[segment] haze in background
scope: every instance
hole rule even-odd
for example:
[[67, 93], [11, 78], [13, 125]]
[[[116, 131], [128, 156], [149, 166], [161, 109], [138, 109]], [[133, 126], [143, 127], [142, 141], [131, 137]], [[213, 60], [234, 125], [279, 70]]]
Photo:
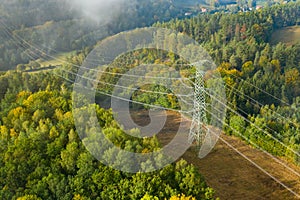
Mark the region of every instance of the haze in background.
[[65, 0], [70, 4], [71, 8], [72, 8], [80, 12], [85, 16], [99, 23], [105, 23], [111, 21], [114, 17], [119, 15], [119, 14], [135, 8], [135, 0]]

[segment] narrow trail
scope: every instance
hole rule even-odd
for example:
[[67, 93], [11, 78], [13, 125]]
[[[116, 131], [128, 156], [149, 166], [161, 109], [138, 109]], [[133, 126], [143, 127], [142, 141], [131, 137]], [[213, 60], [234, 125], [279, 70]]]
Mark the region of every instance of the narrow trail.
[[[283, 166], [272, 159], [264, 153], [250, 146], [238, 138], [222, 134], [221, 138], [226, 142], [219, 140], [217, 144], [209, 155], [202, 159], [199, 159], [195, 147], [192, 147], [181, 157], [198, 167], [201, 174], [203, 174], [209, 186], [210, 186], [216, 190], [216, 196], [221, 198], [221, 200], [235, 200], [239, 199], [248, 200], [292, 200], [297, 199], [296, 196], [291, 193], [270, 177], [240, 155], [224, 142], [228, 143], [280, 181], [297, 193], [300, 194], [300, 177], [299, 177], [291, 172]], [[173, 112], [168, 112], [168, 119], [164, 128], [157, 136], [162, 145], [169, 143], [176, 133], [180, 120], [179, 115]], [[140, 125], [150, 123], [147, 112], [142, 112], [134, 113], [133, 111], [132, 115], [133, 119]], [[300, 167], [292, 164], [281, 159], [285, 163], [299, 173], [300, 173]]]

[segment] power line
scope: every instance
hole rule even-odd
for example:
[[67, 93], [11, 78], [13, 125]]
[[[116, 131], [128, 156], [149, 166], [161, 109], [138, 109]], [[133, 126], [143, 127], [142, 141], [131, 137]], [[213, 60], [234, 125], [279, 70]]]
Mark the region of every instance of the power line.
[[283, 143], [283, 142], [280, 141], [272, 135], [267, 132], [252, 122], [248, 119], [241, 115], [236, 111], [231, 108], [225, 104], [216, 97], [205, 91], [204, 91], [205, 93], [213, 98], [221, 104], [230, 110], [237, 115], [241, 117], [246, 121], [256, 128], [257, 129], [261, 131], [266, 135], [282, 145], [283, 146], [288, 149], [295, 154], [295, 155], [300, 156], [300, 153], [297, 152]]
[[[188, 114], [194, 111], [192, 110], [188, 111], [184, 111], [175, 109], [168, 108], [155, 105], [144, 103], [128, 99], [121, 97], [116, 96], [111, 94], [100, 91], [98, 91], [98, 90], [94, 92], [107, 96], [124, 101], [141, 105], [146, 106], [153, 108], [155, 108], [165, 110], [175, 111], [176, 112]], [[56, 73], [54, 73], [58, 76], [64, 79], [73, 84], [75, 84], [85, 88], [86, 89], [91, 90], [91, 88], [88, 88], [78, 83], [73, 82], [73, 81], [62, 76]]]
[[[299, 173], [280, 160], [268, 152], [252, 141], [248, 139], [248, 138], [238, 131], [230, 126], [230, 125], [222, 120], [221, 122], [226, 126], [230, 128], [233, 132], [237, 134], [256, 148], [264, 153], [280, 164], [286, 168], [287, 168], [292, 172], [299, 177], [300, 177], [300, 173]], [[219, 121], [220, 119], [215, 116], [212, 112], [208, 111], [206, 112], [210, 113], [213, 116], [217, 118]]]
[[[40, 56], [45, 55], [52, 59], [63, 62], [63, 63], [70, 64], [74, 67], [85, 69], [99, 73], [100, 72], [106, 74], [115, 75], [119, 75], [132, 77], [137, 78], [142, 76], [136, 75], [132, 75], [121, 73], [114, 72], [102, 71], [98, 69], [94, 69], [82, 66], [77, 65], [66, 61], [56, 57], [49, 54], [48, 54], [34, 45], [32, 44], [31, 44], [22, 38], [17, 35], [15, 37], [19, 38], [18, 39], [21, 46], [22, 44], [20, 41], [22, 41], [28, 45], [28, 47], [34, 48], [36, 50], [42, 54], [38, 56]], [[166, 79], [166, 77], [159, 77], [147, 76], [147, 75], [142, 77], [146, 78], [161, 79]], [[189, 80], [193, 78], [181, 78], [183, 77], [178, 78], [168, 77], [168, 79], [175, 80], [180, 80], [184, 79]], [[0, 20], [0, 21], [9, 34], [10, 31], [11, 32], [7, 26]], [[12, 36], [9, 36], [14, 40], [16, 39]], [[99, 65], [99, 63], [93, 63], [91, 64]], [[89, 60], [87, 57], [86, 62]], [[37, 55], [39, 54], [34, 53]], [[134, 69], [137, 71], [139, 70]], [[107, 61], [110, 62], [110, 61], [111, 60]]]
[[[85, 78], [93, 81], [94, 82], [99, 82], [103, 83], [107, 85], [107, 84], [111, 85], [115, 87], [121, 87], [126, 89], [130, 89], [132, 88], [117, 85], [113, 84], [111, 84], [104, 82], [100, 81], [96, 81], [87, 77], [80, 76], [81, 78]], [[188, 97], [193, 95], [183, 95], [177, 94], [176, 96], [180, 97], [182, 101], [188, 104], [191, 104], [187, 102], [185, 102], [187, 101], [181, 98], [184, 97]], [[142, 90], [145, 92], [149, 92], [161, 94], [170, 95], [170, 93], [156, 92], [152, 91]], [[25, 50], [26, 48], [20, 41], [20, 40], [17, 39], [17, 42], [18, 40], [20, 44]], [[79, 76], [79, 75], [74, 73], [70, 71], [68, 71], [68, 73], [72, 73], [74, 75]], [[159, 79], [164, 78], [165, 80], [165, 77], [150, 77], [153, 78], [161, 78]], [[36, 53], [31, 51], [32, 50], [28, 50], [32, 53], [36, 55], [37, 55]], [[28, 44], [26, 45], [32, 46], [27, 42], [26, 41], [24, 42]], [[26, 53], [28, 56], [32, 58], [32, 56], [31, 55]], [[180, 78], [176, 78], [177, 81]], [[138, 88], [133, 89], [135, 90]], [[181, 79], [180, 79], [181, 81], [183, 80]], [[137, 76], [140, 77], [142, 76]], [[172, 92], [171, 94], [173, 95]], [[148, 106], [151, 104], [147, 105]], [[119, 72], [118, 74], [120, 74]], [[123, 73], [122, 75], [124, 75]], [[137, 103], [136, 101], [135, 103]]]
[[[126, 76], [127, 74], [118, 73], [114, 73], [110, 72], [97, 70], [96, 69], [84, 68], [87, 69], [92, 70], [94, 71], [106, 73], [112, 75], [119, 75]], [[36, 47], [32, 45], [26, 41], [25, 41], [17, 35], [18, 39], [19, 38], [28, 45], [30, 46], [28, 47], [32, 47], [37, 50], [41, 52], [41, 53], [45, 53], [37, 47]], [[61, 60], [51, 56], [47, 54], [45, 54], [49, 57], [53, 58], [57, 60]], [[37, 55], [39, 55], [34, 52], [30, 50], [28, 51], [32, 53], [31, 54]], [[26, 48], [23, 44], [22, 46], [22, 42], [20, 42], [20, 44], [25, 50]], [[132, 77], [140, 77], [142, 76], [131, 75], [129, 76]], [[80, 66], [72, 64], [72, 66], [81, 67], [83, 66]], [[175, 78], [173, 79], [180, 79], [182, 82], [182, 78]], [[156, 78], [167, 78], [165, 77], [155, 77]], [[259, 88], [257, 89], [261, 90], [259, 91], [266, 92]], [[263, 105], [260, 102], [256, 101], [257, 102], [261, 105]], [[32, 58], [33, 58], [29, 53], [28, 55]], [[152, 91], [144, 91], [147, 92], [154, 92]], [[124, 87], [127, 89], [128, 89], [128, 87]], [[240, 78], [236, 76], [238, 78], [241, 80]], [[149, 78], [153, 78], [153, 77], [149, 77]], [[242, 96], [245, 95], [244, 93]], [[256, 86], [255, 86], [256, 88], [258, 87]], [[233, 89], [237, 90], [234, 88], [233, 88]], [[12, 38], [14, 39], [13, 36]], [[253, 100], [251, 97], [250, 98]], [[189, 78], [188, 80], [190, 80]], [[114, 86], [116, 86], [115, 84]], [[277, 112], [276, 114], [278, 114]], [[7, 32], [6, 33], [7, 35]], [[147, 79], [147, 76], [146, 77]]]
[[[239, 77], [233, 74], [231, 75], [235, 76], [238, 79], [249, 85], [253, 86], [254, 87], [260, 91], [277, 100], [278, 100], [287, 105], [289, 105], [289, 104], [283, 101], [277, 97], [260, 88], [259, 88], [256, 86], [243, 80]], [[65, 63], [71, 64], [72, 63], [69, 63], [65, 61], [52, 56], [40, 50], [39, 48], [35, 47], [27, 42], [28, 41], [25, 41], [17, 35], [17, 37], [18, 37], [26, 43], [30, 44], [28, 45], [33, 47], [42, 53], [45, 54], [51, 58], [56, 60], [63, 61]], [[4, 28], [9, 30], [5, 24], [1, 19], [0, 21], [4, 27]], [[72, 64], [72, 65], [73, 66], [77, 67], [81, 67], [83, 66], [80, 66]], [[94, 70], [92, 69], [83, 67], [83, 68], [90, 70]], [[101, 71], [104, 73], [107, 73], [103, 71]], [[123, 75], [124, 77], [124, 74], [120, 74]]]
[[[247, 101], [254, 106], [255, 106], [259, 105], [261, 109], [263, 107], [265, 108], [263, 104], [246, 94], [244, 93], [243, 93], [232, 86], [228, 85], [226, 86], [229, 87], [233, 93], [237, 95], [245, 100], [248, 100], [245, 98], [249, 98], [247, 99], [251, 101]], [[286, 120], [290, 123], [291, 123], [295, 125], [295, 122], [294, 122], [287, 118], [283, 116], [277, 112], [268, 108], [266, 109], [269, 110], [270, 110], [279, 117], [284, 120]], [[244, 111], [238, 107], [236, 108], [242, 111], [245, 115], [245, 111]], [[214, 76], [213, 74], [212, 76]], [[257, 104], [254, 104], [255, 103]]]
[[300, 195], [293, 190], [285, 184], [281, 182], [278, 178], [276, 178], [271, 174], [264, 169], [263, 168], [241, 152], [236, 148], [234, 147], [225, 140], [224, 139], [220, 137], [219, 139], [228, 146], [235, 151], [241, 156], [252, 164], [257, 168], [274, 180], [276, 182], [282, 186], [286, 189], [291, 193], [297, 197], [300, 198]]
[[[280, 141], [276, 139], [278, 142]], [[275, 139], [274, 136], [273, 139]], [[147, 106], [149, 106], [148, 104]], [[73, 74], [74, 74], [74, 73], [73, 72]], [[93, 81], [94, 81], [94, 80], [93, 79]], [[114, 84], [114, 86], [115, 86], [115, 85]], [[106, 94], [106, 93], [105, 92], [105, 94]], [[120, 97], [119, 96], [119, 98], [120, 98]], [[137, 102], [136, 101], [136, 103], [137, 103]], [[140, 102], [139, 101], [139, 103], [140, 103]], [[176, 111], [177, 111], [177, 110], [176, 109]], [[246, 120], [247, 120], [247, 119], [246, 118]], [[269, 135], [269, 134], [268, 133], [268, 135]]]

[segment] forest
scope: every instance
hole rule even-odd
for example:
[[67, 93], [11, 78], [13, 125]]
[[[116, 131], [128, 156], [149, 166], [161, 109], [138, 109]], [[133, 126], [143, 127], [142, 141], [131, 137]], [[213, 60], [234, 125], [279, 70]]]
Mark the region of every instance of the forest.
[[[0, 180], [1, 188], [0, 195], [1, 199], [18, 199], [22, 200], [43, 199], [160, 199], [168, 198], [179, 199], [183, 196], [200, 199], [213, 199], [213, 190], [206, 185], [204, 179], [195, 167], [182, 160], [170, 165], [159, 171], [151, 173], [141, 173], [133, 174], [120, 172], [102, 164], [94, 158], [84, 147], [75, 130], [74, 122], [72, 118], [70, 98], [70, 84], [66, 84], [63, 80], [49, 73], [32, 75], [13, 72], [9, 72], [0, 77], [1, 83], [5, 83], [8, 90], [1, 101], [1, 141]], [[110, 139], [115, 140], [116, 144], [126, 149], [130, 149], [140, 152], [150, 151], [160, 147], [155, 138], [130, 141], [113, 120], [111, 111], [96, 106], [98, 118], [103, 124], [106, 133]], [[113, 158], [114, 154], [107, 152], [107, 156]]]
[[[217, 199], [214, 189], [208, 186], [204, 178], [196, 167], [181, 159], [155, 172], [134, 174], [122, 172], [106, 166], [93, 157], [85, 147], [77, 134], [72, 112], [72, 90], [78, 68], [98, 41], [109, 35], [139, 27], [149, 26], [168, 28], [191, 36], [209, 53], [217, 66], [216, 71], [220, 73], [226, 86], [227, 103], [230, 108], [226, 114], [224, 132], [229, 135], [233, 135], [268, 152], [298, 165], [300, 164], [300, 85], [300, 43], [290, 44], [281, 43], [273, 44], [271, 40], [273, 31], [300, 25], [300, 1], [277, 5], [251, 12], [229, 13], [222, 12], [201, 14], [190, 18], [183, 18], [184, 10], [179, 11], [169, 3], [161, 1], [142, 1], [137, 9], [122, 13], [103, 27], [86, 23], [86, 19], [77, 17], [77, 11], [68, 8], [69, 12], [61, 12], [68, 4], [60, 4], [50, 1], [43, 4], [39, 0], [21, 1], [10, 1], [2, 0], [0, 7], [1, 14], [0, 38], [4, 43], [0, 45], [0, 140], [0, 199], [30, 200], [47, 199], [141, 199], [145, 200], [156, 199]], [[157, 138], [132, 138], [125, 133], [115, 120], [111, 109], [103, 108], [98, 103], [82, 108], [88, 111], [93, 107], [96, 111], [98, 120], [105, 134], [116, 146], [133, 152], [146, 153], [162, 148]], [[144, 50], [130, 53], [123, 56], [128, 66], [119, 66], [115, 63], [119, 68], [108, 68], [123, 73], [136, 66], [139, 62], [150, 63], [161, 63], [170, 66], [181, 63], [183, 73], [194, 74], [193, 69], [187, 69], [178, 56], [172, 53], [158, 53], [151, 50]], [[170, 92], [166, 88], [147, 85], [131, 97], [137, 101], [175, 109], [180, 107], [177, 100], [167, 95], [152, 96], [142, 90], [150, 90], [160, 92]], [[38, 68], [36, 59], [55, 52], [75, 51], [77, 52], [66, 58], [67, 62], [50, 71], [42, 71], [38, 73], [29, 73], [21, 66], [26, 65], [31, 69]], [[109, 150], [102, 153], [109, 159], [118, 166], [122, 157]], [[105, 76], [104, 81], [114, 84], [119, 76]], [[111, 88], [106, 85], [98, 84], [98, 91], [111, 92]], [[30, 21], [34, 12], [43, 17]], [[95, 100], [103, 100], [105, 95], [97, 95]], [[149, 167], [149, 163], [141, 163], [142, 166]], [[38, 46], [30, 46], [27, 41]], [[87, 130], [91, 135], [95, 130]], [[4, 9], [10, 4], [10, 10]], [[6, 24], [15, 24], [8, 28]]]
[[[174, 20], [164, 23], [156, 23], [155, 26], [171, 28], [189, 34], [207, 49], [218, 66], [218, 70], [221, 74], [226, 84], [228, 103], [236, 112], [228, 112], [227, 122], [231, 127], [225, 127], [227, 133], [239, 136], [257, 144], [262, 148], [276, 155], [285, 157], [299, 163], [299, 157], [295, 152], [300, 152], [299, 139], [299, 90], [300, 78], [299, 74], [300, 50], [300, 44], [287, 45], [283, 43], [279, 43], [275, 45], [270, 44], [271, 35], [273, 31], [285, 27], [299, 25], [300, 15], [299, 2], [291, 3], [284, 5], [276, 5], [261, 11], [233, 14], [227, 14], [219, 13], [212, 15], [201, 15], [192, 19], [178, 20]], [[270, 134], [279, 140], [276, 142], [270, 136]], [[292, 148], [293, 152], [288, 149]]]

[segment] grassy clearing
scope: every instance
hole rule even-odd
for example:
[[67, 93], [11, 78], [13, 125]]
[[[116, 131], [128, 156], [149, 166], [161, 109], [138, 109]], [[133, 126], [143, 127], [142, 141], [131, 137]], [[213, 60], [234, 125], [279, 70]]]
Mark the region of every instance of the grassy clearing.
[[190, 9], [192, 10], [199, 7], [199, 6], [203, 6], [203, 7], [207, 6], [206, 1], [204, 0], [190, 0], [180, 1], [176, 0], [178, 1], [174, 1], [174, 5], [177, 7], [186, 9]]
[[276, 44], [280, 42], [287, 43], [285, 44], [292, 45], [296, 43], [296, 42], [300, 42], [300, 26], [294, 26], [292, 27], [288, 27], [278, 30], [274, 32], [271, 38], [271, 44]]
[[62, 65], [66, 60], [66, 58], [76, 53], [76, 51], [72, 51], [70, 52], [65, 52], [52, 55], [50, 56], [54, 58], [52, 58], [47, 60], [42, 59], [38, 59], [37, 62], [42, 66], [40, 67], [56, 66]]
[[27, 70], [26, 72], [29, 73], [37, 73], [50, 71], [54, 69], [59, 66], [60, 66], [66, 62], [67, 62], [66, 58], [70, 56], [75, 54], [76, 52], [77, 51], [73, 51], [69, 52], [65, 52], [52, 55], [51, 54], [51, 58], [46, 60], [47, 59], [39, 59], [35, 61], [40, 64], [40, 68], [36, 69]]

